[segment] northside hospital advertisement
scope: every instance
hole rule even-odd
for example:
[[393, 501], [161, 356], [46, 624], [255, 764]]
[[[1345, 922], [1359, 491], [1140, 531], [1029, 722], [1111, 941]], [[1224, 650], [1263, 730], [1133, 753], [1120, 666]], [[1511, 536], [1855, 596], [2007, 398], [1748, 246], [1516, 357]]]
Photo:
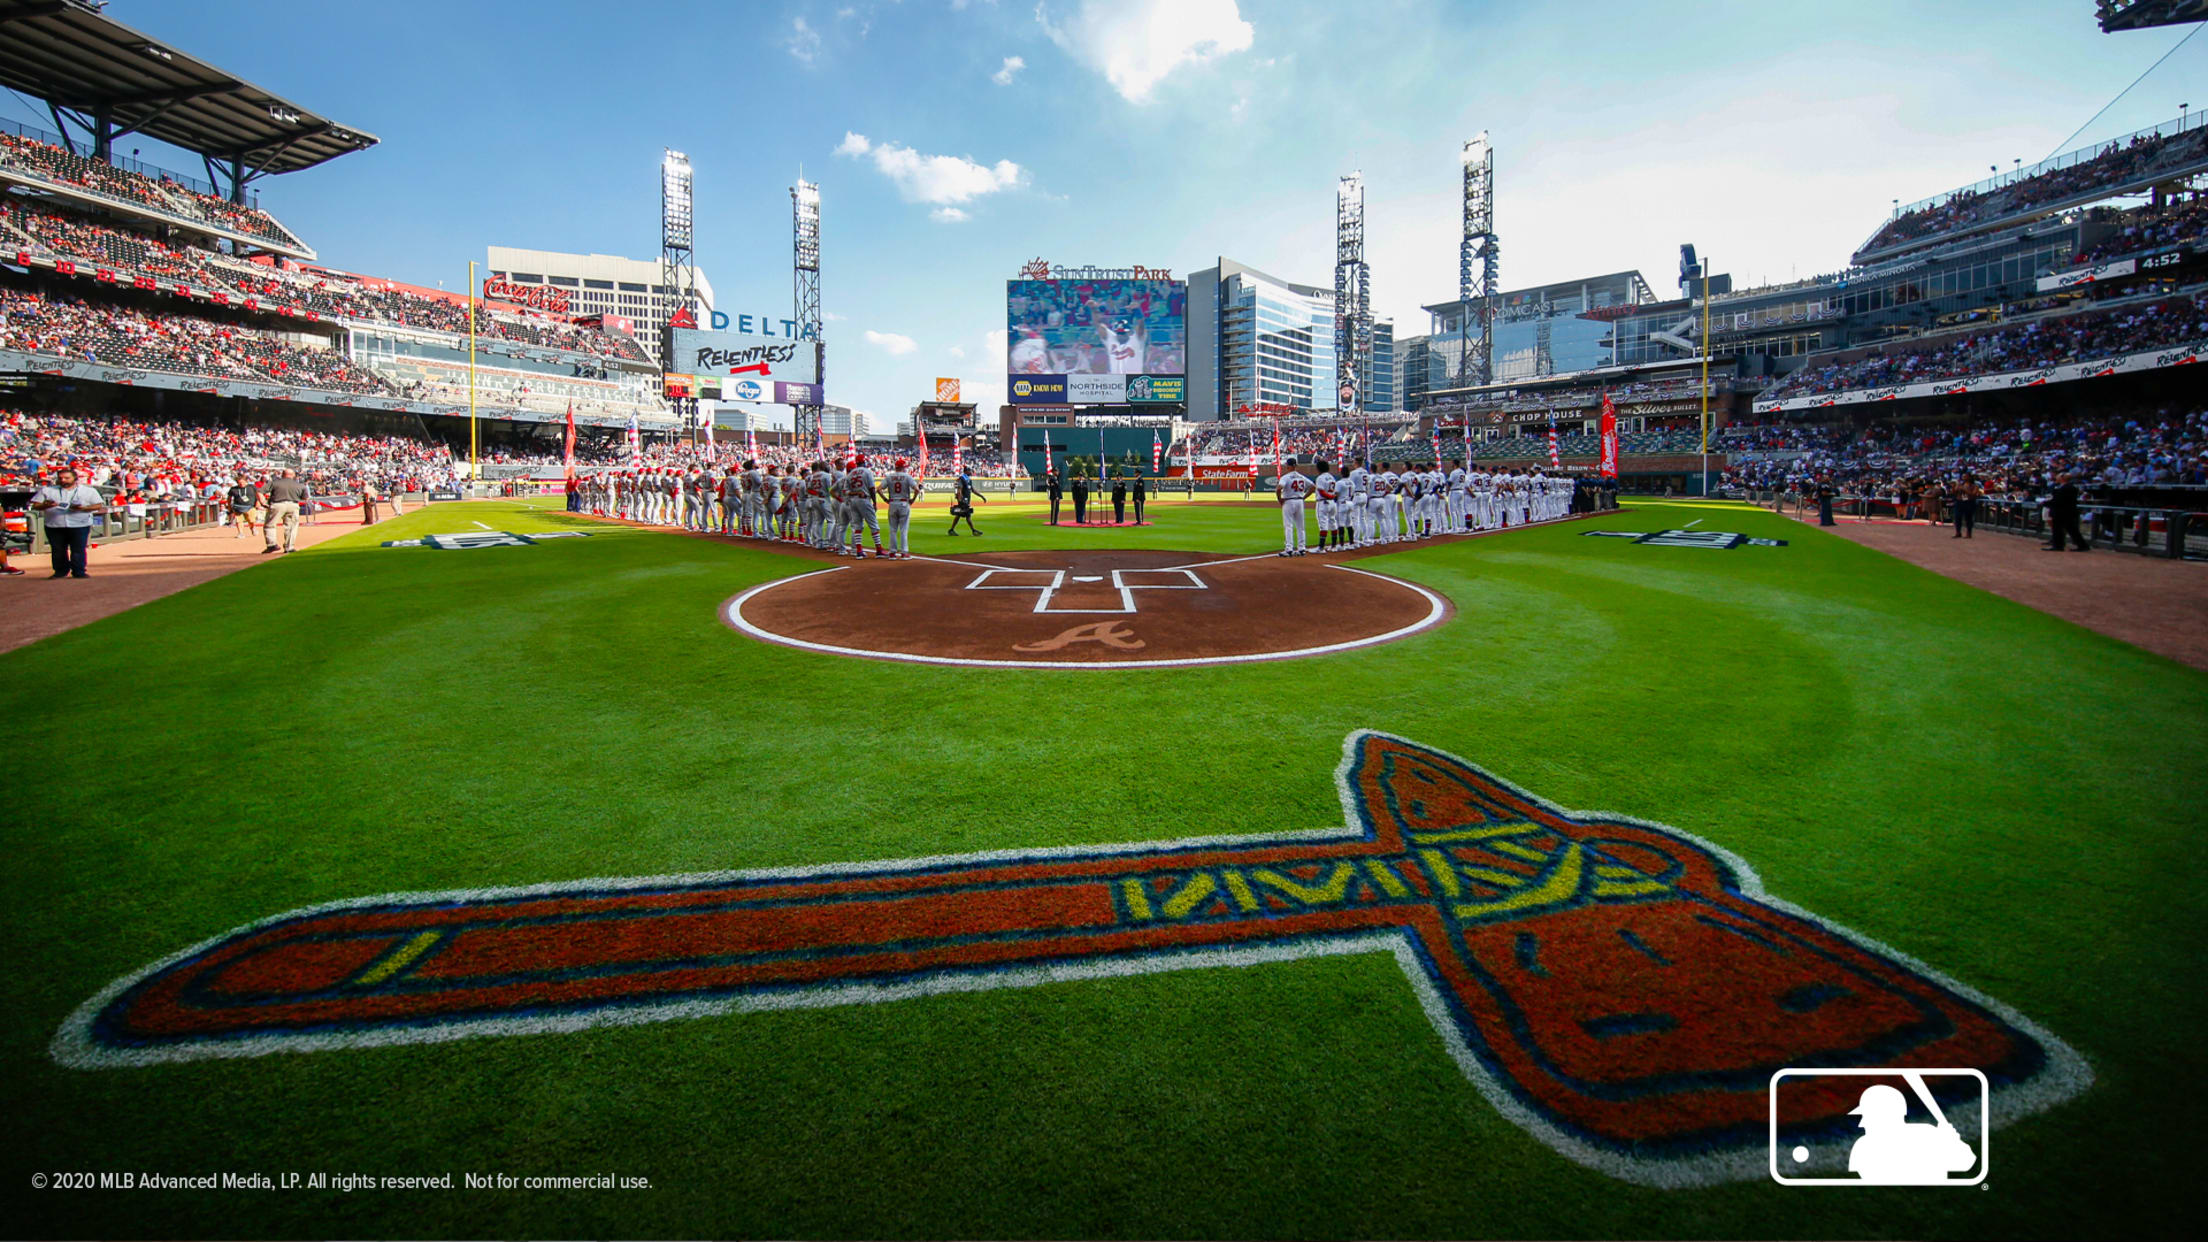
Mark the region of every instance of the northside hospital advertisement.
[[671, 328], [673, 366], [668, 377], [670, 387], [683, 386], [696, 396], [725, 401], [760, 404], [815, 405], [823, 402], [813, 341], [802, 338], [799, 325], [789, 317], [722, 312], [710, 312], [710, 330], [685, 327]]
[[1181, 404], [1186, 398], [1186, 286], [1160, 269], [1057, 268], [1050, 278], [1041, 278], [1042, 264], [1035, 264], [1024, 278], [1007, 281], [1007, 394], [1013, 404], [1114, 405], [1118, 404]]

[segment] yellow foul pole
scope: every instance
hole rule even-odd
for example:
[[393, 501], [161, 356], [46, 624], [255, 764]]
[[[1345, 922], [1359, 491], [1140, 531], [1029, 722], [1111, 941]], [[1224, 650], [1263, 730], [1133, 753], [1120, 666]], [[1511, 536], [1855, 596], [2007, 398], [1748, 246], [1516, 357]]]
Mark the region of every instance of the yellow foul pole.
[[472, 494], [479, 473], [478, 454], [476, 346], [477, 342], [476, 301], [476, 261], [469, 262], [468, 292], [469, 377], [470, 462], [471, 466], [470, 489]]
[[1703, 471], [1703, 496], [1707, 498], [1709, 491], [1709, 437], [1710, 423], [1709, 402], [1710, 396], [1709, 377], [1711, 309], [1711, 294], [1705, 257], [1703, 261], [1701, 288], [1704, 313], [1703, 331], [1701, 339], [1702, 351], [1701, 382], [1701, 448]]

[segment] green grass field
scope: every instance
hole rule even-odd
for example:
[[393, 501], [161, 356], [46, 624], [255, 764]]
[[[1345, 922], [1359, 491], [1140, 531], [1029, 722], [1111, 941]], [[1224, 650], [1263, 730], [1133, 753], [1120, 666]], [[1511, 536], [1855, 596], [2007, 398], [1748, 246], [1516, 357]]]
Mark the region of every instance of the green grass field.
[[[8, 861], [0, 1045], [16, 1155], [6, 1162], [8, 1233], [29, 1236], [1908, 1236], [2173, 1236], [2192, 1215], [2190, 1126], [2207, 1104], [2191, 1041], [2208, 1023], [2200, 972], [2208, 903], [2185, 877], [2208, 825], [2208, 675], [1753, 509], [1661, 506], [1361, 562], [1447, 594], [1458, 614], [1438, 632], [1323, 660], [1112, 674], [959, 669], [840, 659], [746, 641], [715, 610], [744, 587], [815, 566], [768, 551], [590, 522], [534, 505], [440, 506], [0, 656], [18, 758], [0, 812]], [[385, 893], [1269, 831], [1338, 822], [1332, 775], [1346, 732], [1374, 727], [1457, 753], [1556, 802], [1674, 824], [1747, 858], [1771, 891], [2011, 1004], [2083, 1053], [2098, 1079], [2081, 1097], [1999, 1131], [1984, 1189], [1811, 1191], [1754, 1181], [1683, 1191], [1630, 1186], [1565, 1160], [1495, 1111], [1448, 1058], [1393, 960], [1369, 954], [549, 1035], [100, 1070], [63, 1069], [47, 1050], [63, 1019], [108, 982], [228, 928], [308, 904]], [[33, 1191], [33, 1173], [601, 1173], [649, 1177], [650, 1189], [591, 1192]], [[1279, 536], [1270, 509], [1161, 504], [1144, 530], [1063, 531], [1001, 502], [981, 508], [982, 541], [918, 525], [921, 554], [1071, 545], [1260, 552]], [[378, 541], [475, 526], [589, 530], [593, 537], [474, 552], [380, 548]], [[1654, 530], [1694, 522], [1791, 542], [1719, 553], [1582, 537], [1586, 529]]]

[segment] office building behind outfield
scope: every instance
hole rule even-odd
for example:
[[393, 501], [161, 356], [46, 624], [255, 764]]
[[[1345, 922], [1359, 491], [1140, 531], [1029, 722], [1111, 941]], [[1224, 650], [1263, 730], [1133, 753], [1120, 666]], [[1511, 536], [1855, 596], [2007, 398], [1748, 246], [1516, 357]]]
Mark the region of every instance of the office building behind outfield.
[[[634, 323], [636, 337], [656, 358], [661, 331], [671, 311], [658, 260], [640, 260], [601, 254], [574, 254], [490, 245], [487, 252], [486, 283], [503, 282], [511, 291], [478, 290], [488, 296], [517, 299], [567, 317], [615, 315]], [[711, 284], [702, 271], [697, 276], [702, 305], [700, 313], [717, 305]], [[567, 310], [554, 310], [564, 297]]]
[[[1222, 257], [1214, 267], [1190, 274], [1188, 299], [1187, 416], [1192, 422], [1234, 417], [1239, 407], [1272, 404], [1323, 412], [1337, 408], [1333, 288], [1287, 281]], [[1363, 390], [1367, 394], [1366, 409], [1378, 415], [1398, 410], [1394, 325], [1389, 319], [1374, 320], [1373, 352]]]
[[[1655, 303], [1656, 295], [1638, 271], [1624, 271], [1504, 292], [1497, 300], [1493, 383], [1536, 379], [1605, 367], [1616, 363], [1610, 320], [1632, 308]], [[1425, 306], [1432, 317], [1432, 331], [1398, 354], [1406, 362], [1400, 388], [1405, 409], [1420, 409], [1426, 392], [1456, 387], [1467, 338], [1476, 353], [1479, 342], [1478, 302], [1452, 301]]]

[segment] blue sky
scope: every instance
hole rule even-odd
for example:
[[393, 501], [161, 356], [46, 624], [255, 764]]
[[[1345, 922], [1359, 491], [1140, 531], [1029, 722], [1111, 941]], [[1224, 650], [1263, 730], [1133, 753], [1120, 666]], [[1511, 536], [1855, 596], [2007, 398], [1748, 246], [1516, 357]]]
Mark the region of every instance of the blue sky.
[[[986, 402], [1002, 398], [1003, 282], [1026, 260], [1199, 269], [1224, 254], [1291, 279], [1331, 284], [1333, 180], [1363, 170], [1375, 304], [1406, 336], [1425, 329], [1420, 304], [1454, 296], [1460, 143], [1484, 127], [1495, 141], [1502, 276], [1509, 287], [1638, 267], [1663, 296], [1675, 292], [1677, 244], [1691, 241], [1744, 284], [1837, 269], [1898, 199], [1916, 199], [2046, 155], [2182, 37], [2184, 28], [2103, 36], [2087, 0], [1487, 4], [1463, 0], [762, 0], [718, 4], [385, 0], [367, 4], [113, 0], [109, 14], [384, 141], [376, 150], [262, 184], [262, 201], [336, 266], [456, 289], [490, 243], [654, 257], [660, 147], [685, 149], [697, 167], [697, 252], [726, 309], [788, 308], [788, 186], [800, 169], [823, 185], [829, 399], [893, 421], [949, 374]], [[2208, 37], [2175, 54], [2076, 141], [2124, 133], [2208, 104]], [[197, 160], [128, 139], [150, 159], [197, 175]], [[0, 113], [50, 128], [43, 111], [0, 93]]]

